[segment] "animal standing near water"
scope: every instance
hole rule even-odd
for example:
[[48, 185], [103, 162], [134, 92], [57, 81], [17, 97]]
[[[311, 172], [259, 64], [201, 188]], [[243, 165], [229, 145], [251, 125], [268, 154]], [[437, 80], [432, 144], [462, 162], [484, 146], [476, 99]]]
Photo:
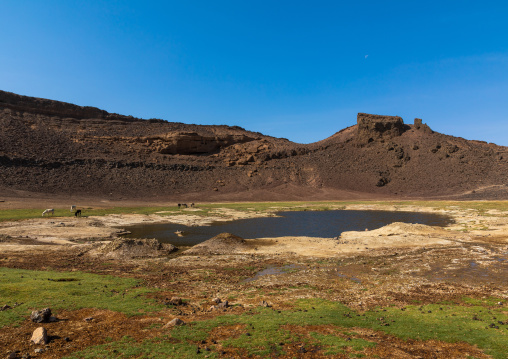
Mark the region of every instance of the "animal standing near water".
[[43, 211], [42, 216], [45, 216], [47, 213], [47, 215], [51, 214], [53, 217], [54, 213], [54, 209], [47, 209]]

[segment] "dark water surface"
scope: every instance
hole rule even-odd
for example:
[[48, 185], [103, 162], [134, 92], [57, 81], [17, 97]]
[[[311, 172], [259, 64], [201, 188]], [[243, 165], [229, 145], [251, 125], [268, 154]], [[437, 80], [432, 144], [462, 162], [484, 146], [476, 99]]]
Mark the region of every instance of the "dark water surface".
[[[134, 238], [155, 238], [164, 243], [170, 243], [176, 246], [193, 246], [211, 238], [219, 233], [228, 232], [244, 238], [253, 238], [295, 236], [322, 237], [326, 238], [337, 237], [344, 231], [373, 230], [394, 222], [416, 223], [437, 226], [445, 226], [452, 221], [449, 217], [435, 214], [408, 212], [340, 210], [332, 211], [310, 211], [278, 212], [279, 217], [271, 217], [244, 219], [227, 222], [216, 222], [209, 226], [194, 226], [190, 227], [179, 224], [155, 224], [141, 225], [125, 228], [132, 233], [124, 237]], [[180, 237], [174, 232], [183, 231], [184, 235]]]

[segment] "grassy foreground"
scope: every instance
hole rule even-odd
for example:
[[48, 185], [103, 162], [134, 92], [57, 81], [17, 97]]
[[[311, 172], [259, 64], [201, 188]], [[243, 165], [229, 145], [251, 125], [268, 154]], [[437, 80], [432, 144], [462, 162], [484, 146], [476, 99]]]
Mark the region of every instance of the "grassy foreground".
[[[291, 355], [296, 343], [301, 353], [320, 349], [327, 356], [341, 355], [347, 357], [372, 357], [368, 355], [380, 342], [369, 338], [386, 335], [405, 340], [427, 341], [434, 340], [451, 343], [464, 342], [476, 346], [494, 358], [505, 359], [508, 346], [508, 319], [502, 308], [496, 303], [503, 300], [496, 298], [481, 299], [464, 298], [459, 302], [448, 302], [423, 305], [409, 305], [403, 308], [389, 307], [372, 309], [365, 312], [357, 312], [338, 302], [319, 299], [298, 300], [288, 309], [282, 310], [260, 307], [249, 309], [240, 314], [222, 314], [210, 319], [194, 321], [173, 329], [160, 330], [149, 339], [138, 341], [128, 337], [73, 353], [69, 358], [147, 358], [170, 357], [193, 358], [205, 352], [208, 358], [220, 357], [225, 350], [249, 357], [271, 357]], [[15, 326], [28, 318], [32, 309], [47, 307], [69, 310], [89, 307], [106, 309], [132, 315], [156, 315], [164, 308], [146, 296], [157, 290], [143, 285], [133, 279], [77, 272], [36, 271], [0, 268], [1, 297], [5, 303], [21, 303], [12, 309], [0, 312], [0, 327]], [[229, 332], [227, 336], [218, 337], [214, 334], [219, 330]]]
[[231, 348], [247, 356], [260, 357], [274, 357], [287, 354], [287, 348], [297, 342], [304, 351], [311, 351], [315, 348], [324, 349], [325, 355], [345, 354], [350, 357], [369, 357], [369, 350], [378, 344], [374, 341], [366, 339], [359, 332], [366, 329], [397, 337], [403, 340], [411, 339], [420, 341], [437, 340], [451, 343], [464, 342], [477, 346], [493, 357], [501, 359], [506, 358], [506, 349], [508, 345], [508, 330], [492, 328], [487, 324], [493, 321], [492, 317], [502, 317], [501, 311], [490, 307], [488, 301], [469, 306], [441, 303], [422, 306], [408, 306], [403, 310], [396, 308], [381, 308], [363, 313], [358, 313], [339, 303], [321, 300], [299, 300], [293, 310], [278, 311], [267, 308], [259, 308], [241, 315], [226, 315], [176, 328], [166, 335], [138, 343], [128, 338], [112, 343], [91, 348], [75, 354], [69, 358], [123, 358], [138, 357], [155, 358], [163, 356], [194, 358], [199, 351], [209, 349], [208, 358], [214, 358], [220, 351], [212, 338], [214, 330], [220, 327], [236, 328], [232, 332], [232, 336], [221, 341], [220, 348]]
[[10, 325], [16, 325], [30, 316], [32, 310], [50, 307], [56, 310], [60, 309], [73, 310], [84, 308], [97, 308], [115, 311], [130, 315], [142, 314], [161, 309], [161, 306], [146, 298], [145, 295], [156, 290], [138, 286], [138, 281], [134, 279], [77, 272], [36, 271], [4, 268], [0, 267], [0, 297], [4, 304], [8, 303], [14, 308], [0, 312], [0, 328]]

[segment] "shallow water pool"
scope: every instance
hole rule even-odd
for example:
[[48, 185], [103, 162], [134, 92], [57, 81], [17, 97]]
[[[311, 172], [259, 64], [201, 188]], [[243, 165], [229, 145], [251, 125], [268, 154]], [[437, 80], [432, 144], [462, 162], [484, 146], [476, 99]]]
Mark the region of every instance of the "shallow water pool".
[[[170, 243], [176, 246], [192, 246], [207, 240], [220, 233], [227, 232], [245, 238], [281, 237], [286, 236], [301, 236], [331, 238], [336, 237], [345, 231], [373, 230], [395, 222], [415, 223], [436, 226], [447, 226], [452, 220], [446, 216], [436, 214], [409, 212], [338, 210], [331, 211], [301, 211], [279, 212], [277, 217], [270, 217], [243, 219], [227, 222], [216, 222], [209, 226], [194, 226], [190, 227], [179, 224], [155, 224], [139, 225], [125, 228], [132, 233], [124, 236], [130, 238], [155, 238], [164, 243]], [[184, 236], [177, 236], [176, 231], [182, 231]]]

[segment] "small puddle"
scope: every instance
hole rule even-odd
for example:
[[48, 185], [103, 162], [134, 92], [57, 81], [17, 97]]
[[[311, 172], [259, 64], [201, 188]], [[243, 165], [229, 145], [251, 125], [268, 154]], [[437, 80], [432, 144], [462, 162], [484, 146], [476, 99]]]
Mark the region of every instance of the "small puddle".
[[302, 266], [293, 264], [288, 264], [290, 265], [285, 265], [281, 267], [269, 267], [257, 273], [254, 277], [246, 279], [242, 282], [246, 283], [254, 281], [264, 276], [271, 275], [279, 275], [298, 271], [303, 268]]
[[498, 256], [486, 259], [484, 265], [473, 260], [465, 263], [461, 268], [448, 269], [445, 265], [434, 265], [432, 269], [425, 274], [430, 280], [439, 281], [461, 282], [482, 283], [493, 283], [506, 284], [508, 276], [508, 262], [506, 257]]
[[342, 278], [351, 280], [357, 283], [361, 283], [361, 280], [357, 278], [352, 276], [348, 276], [344, 274], [343, 274], [339, 271], [337, 269], [337, 275]]

